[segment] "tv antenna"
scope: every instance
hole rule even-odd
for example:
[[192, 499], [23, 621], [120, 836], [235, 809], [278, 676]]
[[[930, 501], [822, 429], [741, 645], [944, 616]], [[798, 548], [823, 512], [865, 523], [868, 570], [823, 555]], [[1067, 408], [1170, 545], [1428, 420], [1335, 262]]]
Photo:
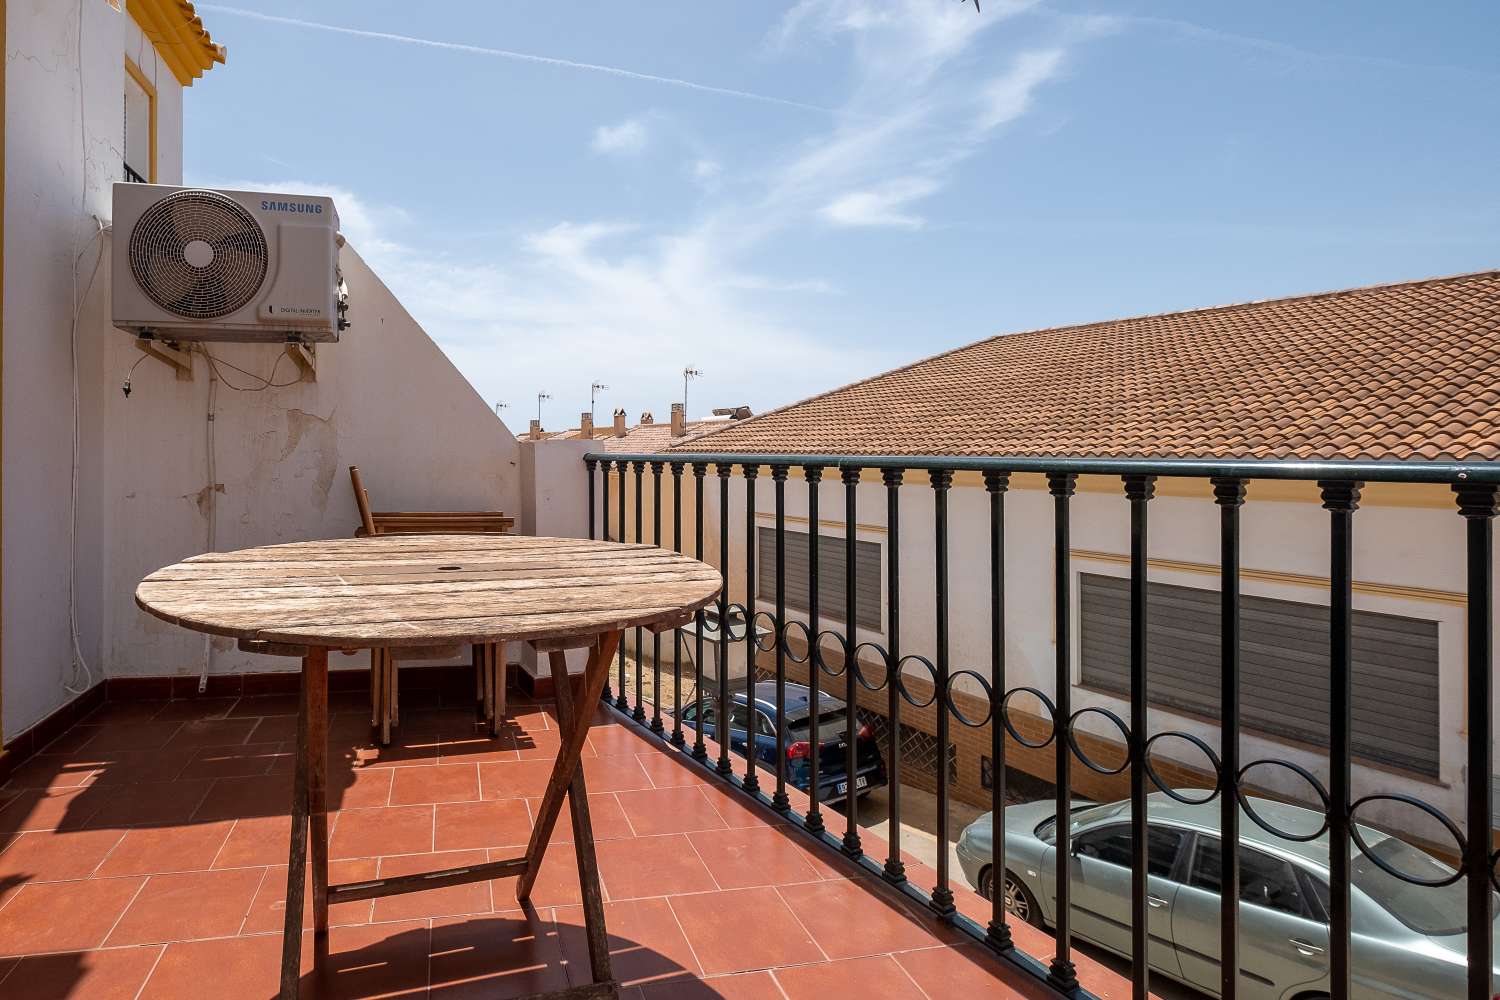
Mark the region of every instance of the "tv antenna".
[[591, 387], [590, 406], [590, 418], [594, 416], [596, 405], [596, 397], [599, 392], [609, 390], [609, 386], [597, 381], [592, 383]]
[[544, 401], [552, 399], [551, 395], [544, 392], [539, 392], [537, 395], [537, 404], [538, 422], [540, 423], [542, 416], [542, 405]]
[[688, 385], [691, 380], [702, 376], [703, 372], [695, 367], [689, 366], [684, 368], [682, 373], [684, 382], [683, 403], [684, 418], [686, 417], [688, 392]]

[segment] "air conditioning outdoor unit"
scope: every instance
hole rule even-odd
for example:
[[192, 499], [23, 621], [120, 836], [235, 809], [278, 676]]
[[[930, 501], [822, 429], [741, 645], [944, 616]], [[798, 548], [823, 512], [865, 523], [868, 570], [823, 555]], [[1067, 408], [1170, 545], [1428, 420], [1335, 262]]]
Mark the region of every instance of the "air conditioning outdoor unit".
[[347, 296], [338, 267], [338, 216], [329, 197], [226, 191], [119, 182], [113, 189], [112, 309], [114, 325], [135, 335], [169, 341], [336, 342], [346, 323]]

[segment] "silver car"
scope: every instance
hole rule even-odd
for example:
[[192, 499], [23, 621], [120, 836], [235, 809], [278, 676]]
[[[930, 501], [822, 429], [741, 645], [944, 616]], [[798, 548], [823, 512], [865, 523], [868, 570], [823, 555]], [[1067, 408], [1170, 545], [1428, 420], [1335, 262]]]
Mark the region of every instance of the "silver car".
[[[1313, 1000], [1329, 996], [1327, 904], [1328, 835], [1301, 844], [1270, 835], [1241, 811], [1241, 996], [1249, 1000]], [[1466, 989], [1466, 893], [1464, 879], [1441, 889], [1412, 885], [1386, 873], [1356, 849], [1353, 854], [1353, 997], [1363, 1000], [1463, 997]], [[1152, 969], [1210, 994], [1218, 995], [1220, 884], [1219, 802], [1186, 806], [1159, 792], [1149, 797], [1148, 892]], [[1131, 949], [1130, 802], [1108, 804], [1075, 806], [1070, 816], [1072, 918], [1074, 935], [1123, 956]], [[1004, 902], [1012, 916], [1040, 927], [1052, 924], [1056, 910], [1055, 803], [1046, 800], [1006, 808]], [[992, 817], [988, 812], [964, 830], [955, 848], [966, 876], [988, 899], [994, 890]], [[1362, 826], [1359, 830], [1371, 850], [1396, 869], [1427, 880], [1446, 878], [1454, 869], [1403, 841]], [[1292, 833], [1311, 832], [1323, 822], [1318, 814], [1295, 806], [1252, 798], [1251, 806], [1269, 825]]]

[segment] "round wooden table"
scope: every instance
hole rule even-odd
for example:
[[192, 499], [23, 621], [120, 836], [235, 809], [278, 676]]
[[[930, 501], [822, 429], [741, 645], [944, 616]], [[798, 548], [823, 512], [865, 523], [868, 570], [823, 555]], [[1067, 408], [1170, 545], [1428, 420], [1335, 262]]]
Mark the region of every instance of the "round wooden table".
[[[636, 626], [661, 631], [680, 626], [719, 594], [720, 572], [696, 560], [658, 547], [575, 539], [488, 535], [395, 535], [296, 543], [198, 555], [148, 575], [136, 589], [136, 602], [150, 614], [192, 630], [236, 638], [245, 646], [302, 656], [301, 690], [280, 996], [292, 999], [299, 990], [304, 881], [310, 852], [313, 882], [315, 966], [323, 967], [327, 952], [328, 909], [331, 904], [516, 875], [518, 901], [530, 895], [565, 794], [570, 802], [594, 984], [568, 992], [570, 996], [614, 996], [583, 771], [578, 762], [623, 629]], [[527, 641], [549, 657], [563, 740], [525, 854], [517, 858], [440, 871], [330, 886], [327, 877], [327, 668], [329, 648], [383, 648]], [[589, 648], [580, 701], [575, 702], [563, 655], [568, 648]]]

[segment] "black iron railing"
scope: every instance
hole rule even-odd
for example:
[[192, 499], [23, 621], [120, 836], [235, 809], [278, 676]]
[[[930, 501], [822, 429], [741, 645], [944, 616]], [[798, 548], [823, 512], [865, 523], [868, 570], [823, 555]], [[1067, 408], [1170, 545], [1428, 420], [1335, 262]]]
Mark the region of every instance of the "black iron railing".
[[131, 167], [126, 161], [123, 165], [124, 177], [127, 182], [138, 183], [148, 183], [147, 178]]
[[[642, 471], [650, 465], [654, 488], [652, 541], [661, 545], [662, 473], [671, 475], [673, 549], [684, 551], [682, 478], [692, 475], [693, 556], [705, 557], [705, 478], [718, 478], [718, 556], [724, 584], [712, 621], [700, 611], [690, 641], [674, 632], [672, 726], [668, 737], [661, 718], [661, 642], [650, 644], [655, 692], [649, 729], [810, 834], [892, 884], [1059, 994], [1082, 995], [1074, 965], [1070, 864], [1056, 864], [1055, 956], [1046, 965], [1014, 946], [1000, 878], [995, 878], [989, 920], [982, 926], [956, 910], [947, 847], [951, 843], [948, 751], [953, 725], [990, 729], [993, 872], [1005, 871], [1006, 737], [1033, 751], [1052, 748], [1058, 818], [1067, 817], [1074, 802], [1073, 763], [1105, 776], [1130, 772], [1132, 993], [1142, 999], [1148, 991], [1148, 789], [1153, 786], [1182, 803], [1221, 803], [1221, 997], [1240, 996], [1240, 811], [1273, 837], [1306, 842], [1328, 835], [1328, 993], [1338, 1000], [1352, 995], [1351, 859], [1356, 851], [1387, 874], [1415, 886], [1442, 887], [1466, 880], [1467, 939], [1467, 1000], [1492, 1000], [1492, 890], [1499, 888], [1491, 849], [1493, 538], [1500, 464], [915, 457], [669, 453], [588, 455], [590, 537], [628, 538], [626, 467], [635, 470], [634, 540], [642, 541]], [[1353, 534], [1363, 486], [1366, 482], [1450, 485], [1466, 527], [1466, 563], [1465, 710], [1468, 747], [1463, 829], [1431, 804], [1398, 793], [1352, 797]], [[1240, 514], [1254, 480], [1315, 482], [1329, 514], [1329, 783], [1290, 760], [1240, 760]], [[1208, 480], [1220, 515], [1220, 750], [1181, 730], [1148, 734], [1148, 511], [1159, 478]], [[1129, 723], [1103, 707], [1073, 708], [1070, 521], [1079, 476], [1120, 477], [1130, 526]], [[1008, 685], [1006, 657], [1006, 498], [1012, 474], [1042, 473], [1053, 501], [1056, 668], [1054, 692]], [[980, 472], [988, 503], [988, 580], [962, 582], [966, 588], [988, 585], [990, 670], [954, 669], [949, 642], [949, 491], [956, 471]], [[794, 815], [787, 791], [785, 704], [787, 663], [805, 666], [812, 707], [824, 682], [840, 683], [848, 710], [846, 823], [840, 836], [826, 829], [820, 796], [819, 712], [811, 711], [806, 751], [811, 778], [807, 814]], [[937, 746], [931, 778], [937, 794], [936, 884], [927, 890], [910, 883], [901, 850], [902, 712], [907, 708], [934, 710]], [[1428, 879], [1390, 864], [1370, 850], [1355, 821], [1356, 810], [1377, 800], [1418, 808], [1452, 836], [1453, 873]], [[860, 691], [884, 692], [889, 790], [887, 858], [865, 856], [857, 823], [855, 709]], [[857, 638], [856, 494], [865, 471], [878, 471], [886, 491], [885, 645]], [[747, 710], [763, 653], [772, 665], [777, 716], [774, 788], [763, 792], [750, 721], [742, 774], [736, 775], [730, 753], [730, 646], [744, 643]], [[1323, 808], [1318, 830], [1282, 830], [1253, 808], [1244, 775], [1253, 769], [1280, 766], [1307, 781]], [[819, 604], [820, 496], [836, 474], [844, 489], [844, 589], [843, 630], [822, 628]], [[808, 563], [806, 620], [787, 615], [785, 493], [792, 468], [800, 469], [807, 491]], [[903, 489], [932, 491], [935, 571], [930, 583], [900, 575], [900, 500]], [[1164, 738], [1193, 744], [1209, 763], [1213, 786], [1190, 796], [1163, 779], [1151, 753]], [[758, 595], [756, 489], [762, 468], [769, 470], [774, 500], [775, 593]], [[737, 466], [744, 486], [744, 603], [730, 603], [731, 481]], [[931, 599], [935, 623], [932, 657], [902, 648], [902, 600]], [[1107, 764], [1085, 752], [1079, 721], [1100, 715], [1123, 735], [1123, 761]], [[703, 673], [705, 640], [717, 644], [717, 762], [706, 761]], [[621, 647], [615, 707], [644, 724], [641, 683], [644, 648], [636, 636], [635, 705], [627, 696], [625, 648]], [[1051, 731], [1043, 738], [1014, 723], [1010, 702], [1022, 694], [1040, 702]], [[694, 738], [690, 747], [683, 736], [682, 653], [691, 645]], [[983, 692], [984, 715], [966, 714], [954, 695], [959, 684]], [[1069, 858], [1070, 823], [1056, 823], [1056, 857]], [[930, 680], [930, 694], [919, 700], [908, 677]], [[611, 471], [616, 472], [614, 530], [610, 531]], [[727, 625], [737, 614], [745, 624], [741, 636]], [[595, 504], [596, 475], [603, 500]]]

